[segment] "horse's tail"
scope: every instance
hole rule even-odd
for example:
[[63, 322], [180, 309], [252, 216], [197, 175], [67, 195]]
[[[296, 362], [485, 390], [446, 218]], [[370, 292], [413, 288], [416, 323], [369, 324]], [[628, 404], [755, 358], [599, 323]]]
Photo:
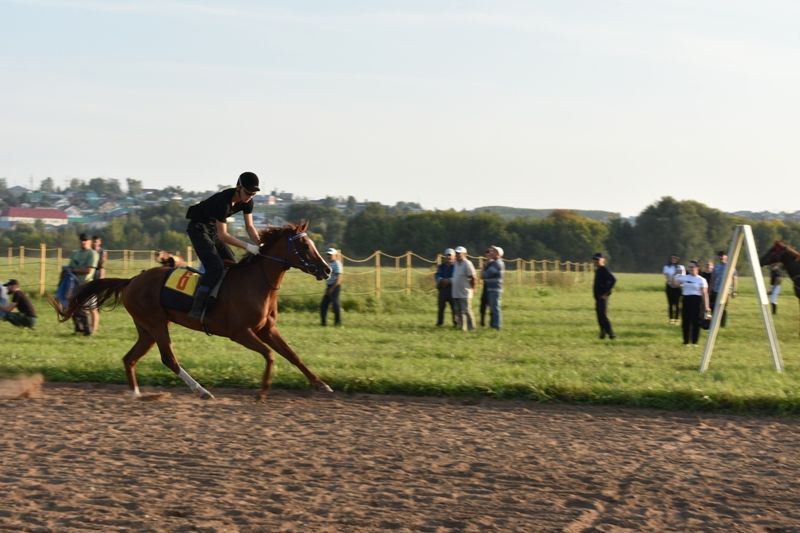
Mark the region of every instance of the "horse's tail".
[[118, 303], [123, 290], [130, 282], [132, 278], [106, 278], [92, 281], [80, 287], [77, 291], [68, 301], [66, 310], [58, 300], [50, 298], [49, 302], [56, 311], [60, 322], [68, 321], [79, 309], [86, 308], [90, 302], [95, 306], [99, 308], [110, 298], [114, 298], [111, 308], [115, 307]]

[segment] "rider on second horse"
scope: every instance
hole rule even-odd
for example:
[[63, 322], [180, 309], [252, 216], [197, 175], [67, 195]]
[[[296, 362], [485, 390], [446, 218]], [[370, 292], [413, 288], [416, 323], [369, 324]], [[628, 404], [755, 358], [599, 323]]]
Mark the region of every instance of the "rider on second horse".
[[238, 212], [242, 212], [247, 233], [255, 243], [259, 243], [259, 235], [253, 223], [253, 198], [260, 189], [258, 176], [251, 172], [244, 172], [239, 177], [236, 187], [224, 190], [189, 208], [186, 217], [190, 220], [187, 231], [195, 251], [205, 270], [197, 288], [189, 317], [200, 320], [210, 292], [220, 279], [224, 270], [224, 260], [235, 260], [234, 255], [228, 245], [239, 247], [254, 255], [259, 253], [259, 245], [245, 242], [227, 233], [227, 218]]

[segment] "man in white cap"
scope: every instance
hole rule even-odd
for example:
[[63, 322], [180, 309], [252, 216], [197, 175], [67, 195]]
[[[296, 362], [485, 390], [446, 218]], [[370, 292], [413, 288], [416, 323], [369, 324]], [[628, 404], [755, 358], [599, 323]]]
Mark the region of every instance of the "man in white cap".
[[490, 314], [490, 327], [500, 330], [502, 319], [500, 306], [502, 297], [503, 287], [503, 280], [505, 268], [502, 258], [503, 254], [503, 249], [495, 245], [487, 247], [486, 257], [486, 261], [482, 270], [481, 277], [484, 282], [484, 289]]
[[455, 257], [455, 251], [451, 248], [444, 249], [442, 260], [436, 271], [435, 276], [436, 285], [438, 290], [438, 303], [437, 326], [443, 326], [444, 322], [444, 314], [447, 304], [450, 305], [453, 324], [456, 325], [455, 314], [452, 298], [451, 280], [453, 272]]
[[322, 326], [327, 326], [327, 314], [329, 305], [332, 306], [334, 315], [334, 326], [341, 326], [340, 293], [343, 267], [341, 262], [338, 257], [340, 253], [334, 248], [328, 248], [326, 252], [331, 270], [331, 276], [327, 279], [325, 292], [322, 300], [320, 309], [321, 321]]
[[453, 304], [456, 315], [456, 327], [466, 331], [471, 331], [475, 329], [475, 322], [471, 304], [475, 282], [476, 272], [474, 266], [467, 258], [467, 252], [466, 248], [462, 246], [458, 246], [455, 250], [455, 261], [453, 271], [453, 276], [451, 281]]

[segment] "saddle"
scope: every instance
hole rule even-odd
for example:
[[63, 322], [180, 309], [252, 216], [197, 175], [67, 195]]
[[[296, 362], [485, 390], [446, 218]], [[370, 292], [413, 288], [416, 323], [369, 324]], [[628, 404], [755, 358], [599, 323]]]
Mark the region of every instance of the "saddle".
[[[187, 312], [191, 309], [195, 293], [202, 273], [198, 270], [190, 266], [184, 266], [171, 269], [162, 287], [160, 295], [160, 302], [163, 307], [180, 311]], [[225, 268], [219, 281], [212, 289], [206, 307], [206, 311], [210, 310], [211, 306], [216, 299], [220, 288], [225, 279], [229, 269]]]

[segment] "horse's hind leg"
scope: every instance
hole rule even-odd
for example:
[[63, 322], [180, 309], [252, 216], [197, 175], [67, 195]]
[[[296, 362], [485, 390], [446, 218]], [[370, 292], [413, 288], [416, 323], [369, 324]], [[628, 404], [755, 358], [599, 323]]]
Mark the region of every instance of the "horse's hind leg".
[[258, 332], [258, 337], [265, 343], [289, 361], [301, 371], [316, 390], [327, 392], [333, 392], [331, 388], [304, 364], [297, 353], [285, 342], [278, 331], [276, 327], [266, 327]]
[[138, 334], [138, 338], [135, 344], [126, 354], [123, 359], [127, 380], [132, 393], [136, 397], [140, 396], [139, 388], [136, 377], [135, 368], [138, 360], [148, 352], [155, 342], [152, 336], [143, 329], [140, 325], [136, 324]]
[[162, 363], [175, 373], [179, 377], [183, 380], [190, 389], [202, 399], [213, 399], [214, 397], [208, 390], [203, 387], [181, 367], [173, 351], [170, 337], [166, 323], [154, 334], [155, 342], [158, 346], [161, 356]]

